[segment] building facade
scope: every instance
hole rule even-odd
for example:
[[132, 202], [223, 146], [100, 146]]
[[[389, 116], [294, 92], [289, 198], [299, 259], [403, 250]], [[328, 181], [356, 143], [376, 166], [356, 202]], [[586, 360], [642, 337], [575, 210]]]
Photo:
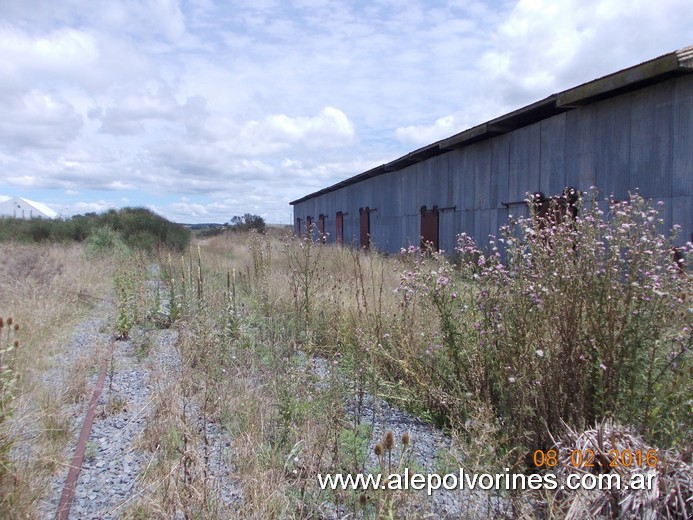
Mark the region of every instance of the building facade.
[[47, 219], [52, 219], [59, 218], [59, 214], [44, 204], [19, 197], [13, 197], [0, 202], [0, 217], [8, 217], [24, 219], [40, 218]]
[[602, 195], [624, 200], [635, 190], [645, 198], [663, 202], [664, 227], [682, 226], [679, 244], [693, 239], [693, 47], [688, 47], [562, 92], [412, 152], [393, 161], [291, 202], [294, 209], [294, 232], [301, 235], [312, 228], [328, 241], [395, 252], [402, 247], [421, 244], [421, 237], [446, 251], [453, 251], [458, 233], [467, 233], [483, 246], [511, 216], [527, 215], [528, 209], [524, 201], [528, 193], [541, 192], [548, 197], [559, 195], [568, 186], [584, 192], [595, 186]]

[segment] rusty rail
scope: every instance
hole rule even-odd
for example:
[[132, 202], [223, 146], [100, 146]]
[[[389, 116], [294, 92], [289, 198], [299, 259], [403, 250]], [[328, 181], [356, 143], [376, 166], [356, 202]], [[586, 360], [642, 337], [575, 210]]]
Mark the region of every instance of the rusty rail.
[[65, 484], [61, 496], [56, 516], [57, 520], [67, 520], [74, 497], [79, 476], [82, 466], [89, 437], [96, 412], [100, 395], [102, 391], [109, 362], [108, 358], [104, 360], [100, 371], [98, 380], [94, 390], [78, 440], [74, 455], [70, 466]]

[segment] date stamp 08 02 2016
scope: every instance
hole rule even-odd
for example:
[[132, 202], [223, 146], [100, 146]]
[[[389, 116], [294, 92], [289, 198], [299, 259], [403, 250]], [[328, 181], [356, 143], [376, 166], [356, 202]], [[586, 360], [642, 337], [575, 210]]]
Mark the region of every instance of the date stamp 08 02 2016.
[[577, 450], [572, 450], [569, 457], [565, 460], [559, 460], [559, 454], [555, 449], [545, 450], [536, 450], [533, 454], [533, 464], [538, 468], [552, 468], [561, 463], [566, 466], [583, 469], [598, 468], [630, 467], [651, 468], [656, 467], [658, 462], [657, 451], [653, 449], [647, 450], [632, 450], [626, 449], [622, 450], [612, 449], [603, 455], [591, 449]]

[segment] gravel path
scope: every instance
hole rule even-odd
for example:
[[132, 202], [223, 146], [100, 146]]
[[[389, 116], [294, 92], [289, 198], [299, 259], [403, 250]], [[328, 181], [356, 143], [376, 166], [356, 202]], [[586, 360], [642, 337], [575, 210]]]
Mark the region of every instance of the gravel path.
[[[153, 407], [153, 379], [174, 381], [182, 369], [180, 357], [175, 347], [178, 332], [172, 329], [137, 333], [131, 341], [111, 341], [103, 318], [91, 318], [80, 324], [73, 337], [65, 367], [81, 357], [93, 355], [94, 344], [112, 344], [112, 359], [109, 366], [71, 510], [70, 518], [113, 519], [122, 517], [129, 507], [150, 491], [142, 487], [141, 476], [157, 454], [137, 449], [137, 440], [144, 430]], [[411, 439], [406, 467], [419, 473], [450, 471], [441, 455], [449, 451], [451, 440], [442, 431], [380, 399], [365, 394], [361, 407], [361, 423], [372, 426], [371, 440], [368, 447], [367, 471], [378, 472], [380, 467], [372, 448], [388, 430], [394, 432], [395, 446], [392, 455], [393, 461], [399, 461], [401, 454], [401, 438], [406, 431]], [[463, 490], [437, 490], [428, 498], [424, 492], [407, 491], [407, 500], [413, 503], [413, 510], [424, 517], [457, 518], [464, 516], [500, 517], [508, 515], [506, 505], [488, 492], [474, 493]], [[230, 516], [237, 507], [243, 496], [234, 481], [229, 461], [231, 440], [218, 424], [197, 425], [205, 429], [208, 440], [208, 486], [220, 500], [220, 518]], [[54, 519], [65, 480], [66, 470], [54, 478], [51, 492], [42, 505], [40, 517]], [[70, 446], [66, 461], [71, 460], [77, 435], [83, 423], [86, 403], [74, 407], [72, 428], [75, 440]], [[330, 372], [325, 360], [313, 358], [310, 363], [320, 381]], [[142, 344], [144, 334], [150, 335], [151, 351], [144, 358], [135, 346]], [[347, 414], [356, 422], [356, 402], [350, 400], [344, 403]], [[324, 511], [326, 519], [346, 516], [329, 506]], [[54, 382], [62, 376], [54, 371], [46, 373], [45, 380]], [[95, 372], [90, 378], [87, 401], [91, 395], [97, 376]], [[193, 421], [199, 420], [195, 405], [186, 411]]]
[[[177, 330], [138, 332], [152, 335], [152, 350], [146, 358], [138, 355], [136, 345], [143, 340], [136, 335], [133, 340], [112, 342], [113, 351], [88, 444], [69, 518], [112, 519], [120, 518], [129, 505], [148, 491], [139, 484], [142, 471], [152, 462], [155, 454], [136, 449], [136, 441], [144, 430], [152, 407], [152, 388], [149, 382], [155, 369], [161, 375], [174, 379], [181, 369], [181, 362], [175, 347]], [[210, 444], [209, 455], [209, 470], [212, 489], [217, 489], [224, 504], [234, 504], [240, 494], [233, 484], [227, 462], [230, 439], [214, 423], [205, 426]], [[90, 319], [80, 324], [70, 345], [71, 361], [87, 355], [96, 343], [110, 340], [102, 330], [103, 320]], [[55, 518], [67, 471], [56, 476], [51, 486], [51, 492], [42, 506], [42, 517], [48, 520]], [[72, 428], [75, 440], [70, 445], [66, 460], [70, 460], [75, 449], [76, 438], [84, 420], [86, 406], [75, 406]], [[88, 401], [96, 381], [97, 373], [90, 377]], [[58, 376], [49, 373], [49, 378], [55, 381]]]
[[[383, 471], [374, 452], [374, 447], [389, 430], [393, 433], [395, 445], [392, 451], [393, 473], [403, 473], [405, 467], [409, 468], [410, 473], [433, 473], [440, 474], [455, 473], [459, 477], [459, 467], [453, 468], [445, 457], [452, 445], [452, 440], [441, 430], [423, 421], [417, 417], [369, 394], [364, 394], [360, 407], [355, 396], [345, 402], [344, 407], [346, 414], [355, 423], [360, 415], [360, 424], [369, 426], [373, 429], [367, 451], [366, 472], [378, 473]], [[449, 490], [441, 488], [433, 492], [430, 497], [423, 491], [407, 490], [406, 494], [417, 495], [416, 498], [409, 497], [413, 503], [412, 510], [422, 517], [429, 518], [510, 518], [512, 514], [508, 503], [489, 491]], [[329, 376], [329, 363], [325, 359], [313, 357], [310, 364], [318, 379], [318, 385], [322, 385]], [[405, 432], [409, 434], [410, 442], [405, 461], [401, 468], [396, 467], [402, 456], [402, 437]], [[339, 518], [333, 509], [324, 513], [331, 518]], [[349, 513], [344, 511], [344, 517]]]

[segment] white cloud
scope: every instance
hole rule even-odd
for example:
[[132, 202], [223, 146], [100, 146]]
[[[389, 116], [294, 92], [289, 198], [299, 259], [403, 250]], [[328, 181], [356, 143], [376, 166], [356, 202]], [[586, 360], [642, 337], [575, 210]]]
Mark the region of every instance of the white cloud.
[[175, 203], [169, 205], [169, 209], [183, 218], [187, 216], [195, 218], [206, 217], [210, 215], [210, 214], [205, 205], [201, 204], [183, 202]]
[[514, 105], [527, 103], [553, 93], [691, 44], [690, 24], [693, 20], [693, 10], [685, 8], [682, 0], [665, 0], [655, 3], [644, 0], [625, 2], [618, 0], [520, 0], [491, 36], [492, 47], [482, 54], [479, 65], [489, 95], [498, 95], [507, 104]]
[[86, 202], [82, 201], [72, 204], [64, 209], [65, 214], [71, 215], [88, 213], [93, 212], [98, 213], [106, 211], [109, 209], [118, 207], [112, 202], [101, 199], [99, 200]]
[[0, 170], [6, 191], [39, 189], [55, 192], [60, 207], [100, 199], [95, 205], [153, 204], [164, 214], [184, 221], [223, 219], [249, 211], [267, 216], [269, 221], [289, 221], [289, 201], [563, 89], [689, 44], [693, 14], [684, 0], [635, 1], [605, 0], [525, 0], [494, 3], [471, 0], [349, 3], [312, 0], [291, 3], [268, 0], [231, 4], [206, 0], [125, 0], [105, 3], [82, 0], [5, 0], [0, 3]]
[[0, 101], [0, 147], [31, 147], [42, 148], [59, 147], [75, 139], [82, 128], [82, 117], [76, 113], [73, 106], [59, 97], [44, 91], [36, 90], [29, 90], [20, 97], [6, 98]]
[[450, 136], [464, 129], [462, 125], [456, 120], [455, 116], [451, 115], [437, 119], [432, 125], [414, 125], [398, 128], [395, 133], [398, 140], [408, 145], [417, 146], [428, 144]]
[[282, 114], [270, 115], [262, 122], [250, 122], [245, 125], [242, 135], [254, 139], [259, 139], [273, 141], [281, 143], [302, 144], [308, 147], [329, 146], [341, 146], [351, 143], [355, 136], [354, 125], [341, 110], [331, 107], [325, 107], [317, 115], [310, 117], [292, 117]]

